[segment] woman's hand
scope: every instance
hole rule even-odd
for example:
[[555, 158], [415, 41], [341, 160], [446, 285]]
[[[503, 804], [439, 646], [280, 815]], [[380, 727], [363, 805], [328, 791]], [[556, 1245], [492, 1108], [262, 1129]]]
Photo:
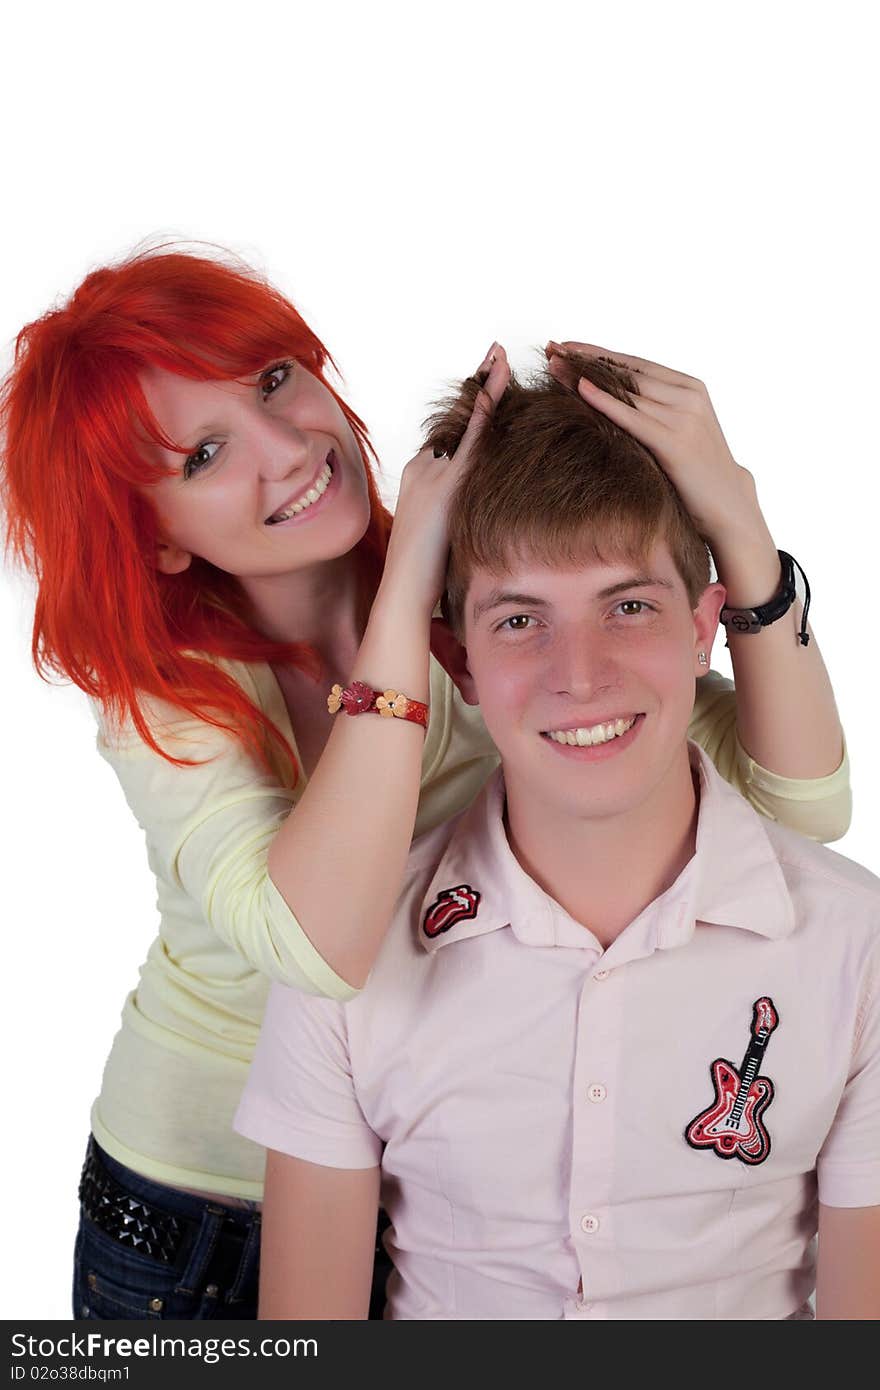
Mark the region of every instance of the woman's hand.
[[510, 382], [510, 370], [504, 348], [494, 343], [474, 375], [482, 384], [467, 429], [454, 455], [436, 457], [430, 447], [423, 449], [404, 467], [382, 582], [383, 596], [399, 587], [405, 592], [408, 604], [418, 604], [429, 619], [444, 589], [448, 552], [447, 516], [450, 497], [467, 464], [476, 438]]
[[710, 542], [734, 530], [742, 533], [759, 522], [763, 525], [752, 475], [734, 460], [717, 419], [707, 389], [701, 381], [648, 360], [580, 342], [569, 341], [561, 344], [550, 342], [546, 348], [550, 373], [574, 386], [568, 354], [607, 359], [628, 368], [636, 377], [639, 393], [633, 406], [620, 401], [581, 377], [576, 384], [582, 398], [645, 445], [670, 478], [701, 535]]

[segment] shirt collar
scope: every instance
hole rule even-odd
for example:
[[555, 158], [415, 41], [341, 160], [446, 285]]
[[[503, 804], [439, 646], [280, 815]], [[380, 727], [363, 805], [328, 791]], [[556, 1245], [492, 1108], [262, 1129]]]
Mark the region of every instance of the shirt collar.
[[692, 742], [689, 746], [691, 763], [700, 777], [700, 802], [695, 855], [678, 882], [690, 871], [694, 881], [691, 901], [695, 920], [740, 928], [774, 940], [789, 935], [795, 928], [794, 905], [764, 818], [721, 776], [706, 753]]
[[[652, 902], [609, 948], [619, 960], [685, 944], [692, 937], [697, 921], [742, 929], [770, 939], [782, 938], [795, 928], [794, 909], [780, 865], [759, 814], [720, 776], [708, 756], [692, 742], [689, 756], [701, 783], [695, 854], [672, 885]], [[524, 945], [598, 948], [596, 939], [528, 876], [511, 851], [503, 824], [505, 797], [503, 776], [500, 768], [459, 820], [421, 903], [419, 941], [427, 952], [509, 926]]]

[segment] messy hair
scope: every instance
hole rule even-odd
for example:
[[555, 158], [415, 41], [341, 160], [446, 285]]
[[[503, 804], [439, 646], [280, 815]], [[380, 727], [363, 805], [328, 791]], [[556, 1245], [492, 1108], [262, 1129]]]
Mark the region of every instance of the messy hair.
[[[644, 560], [656, 539], [665, 538], [693, 607], [710, 579], [709, 553], [670, 481], [645, 447], [589, 404], [576, 391], [581, 375], [615, 398], [631, 403], [639, 390], [634, 376], [613, 361], [567, 356], [564, 383], [544, 369], [523, 384], [514, 377], [477, 440], [449, 507], [450, 555], [443, 611], [455, 632], [462, 635], [465, 596], [474, 568], [502, 574], [522, 558], [564, 566], [595, 559]], [[425, 425], [428, 445], [451, 455], [460, 442], [481, 385], [475, 377], [467, 379], [454, 397], [441, 402]]]

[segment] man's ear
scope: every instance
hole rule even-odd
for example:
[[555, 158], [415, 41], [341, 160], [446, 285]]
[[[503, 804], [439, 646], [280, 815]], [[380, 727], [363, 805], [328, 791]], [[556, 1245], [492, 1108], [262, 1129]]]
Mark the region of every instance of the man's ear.
[[434, 617], [431, 624], [431, 651], [450, 676], [467, 704], [475, 705], [479, 703], [473, 678], [468, 667], [466, 649], [456, 636], [444, 618]]
[[[693, 614], [695, 635], [694, 656], [695, 669], [698, 676], [705, 675], [708, 671], [711, 664], [711, 651], [717, 630], [720, 613], [726, 600], [726, 591], [723, 585], [717, 582], [708, 585], [701, 595]], [[705, 654], [706, 662], [700, 662], [700, 653]]]
[[159, 571], [167, 575], [172, 575], [181, 573], [189, 567], [192, 559], [192, 554], [171, 542], [158, 541], [156, 552], [156, 564]]

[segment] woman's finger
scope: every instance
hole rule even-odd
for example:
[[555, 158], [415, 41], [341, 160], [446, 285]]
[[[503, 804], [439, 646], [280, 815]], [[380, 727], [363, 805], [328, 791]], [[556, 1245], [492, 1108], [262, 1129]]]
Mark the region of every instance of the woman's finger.
[[[692, 403], [694, 395], [692, 388], [670, 383], [639, 371], [637, 380], [638, 390], [637, 402], [652, 401], [670, 408], [684, 410]], [[558, 380], [574, 389], [579, 378], [575, 364], [569, 359], [554, 353], [548, 360], [548, 371]]]
[[454, 456], [462, 462], [467, 453], [509, 384], [511, 373], [504, 348], [496, 344], [492, 351], [492, 360], [488, 368], [488, 372], [477, 396], [469, 423]]
[[570, 352], [595, 357], [606, 357], [640, 373], [674, 385], [693, 388], [700, 384], [696, 379], [648, 359], [620, 352], [597, 345], [571, 341], [567, 341], [559, 344], [547, 344], [551, 348], [562, 348], [563, 352]]
[[595, 386], [586, 378], [580, 377], [577, 390], [584, 400], [649, 448], [656, 449], [662, 441], [667, 431], [664, 422], [665, 411], [649, 402], [643, 407], [632, 406]]

